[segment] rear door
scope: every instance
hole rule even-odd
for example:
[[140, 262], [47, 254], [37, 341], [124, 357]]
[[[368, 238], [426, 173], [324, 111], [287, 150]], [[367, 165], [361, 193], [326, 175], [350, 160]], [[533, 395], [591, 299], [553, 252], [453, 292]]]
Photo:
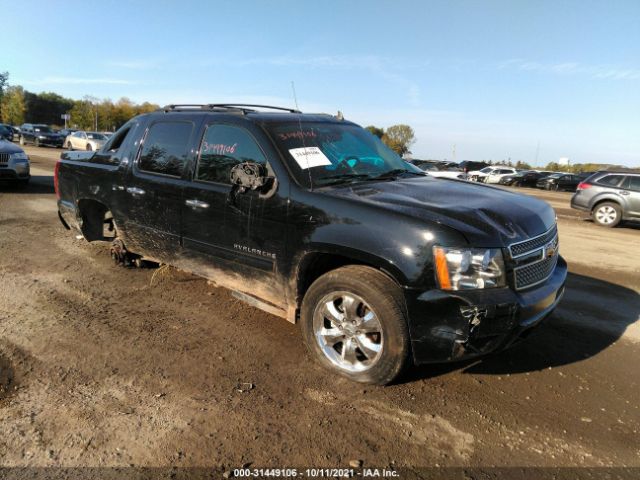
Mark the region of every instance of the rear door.
[[193, 170], [192, 181], [185, 187], [182, 205], [182, 239], [185, 257], [190, 260], [189, 270], [213, 279], [228, 288], [245, 292], [279, 305], [283, 302], [283, 281], [278, 272], [278, 259], [284, 258], [287, 210], [287, 196], [282, 185], [268, 196], [249, 190], [243, 192], [229, 182], [231, 169], [240, 162], [253, 162], [263, 165], [268, 174], [275, 177], [270, 161], [273, 149], [262, 132], [252, 125], [211, 120], [203, 126], [200, 136], [200, 146]]
[[627, 216], [631, 216], [640, 218], [640, 176], [627, 176], [621, 185], [621, 191], [619, 192], [625, 199], [627, 206], [627, 210], [624, 214]]
[[185, 167], [193, 152], [191, 145], [196, 131], [197, 121], [193, 116], [180, 115], [153, 118], [147, 127], [125, 185], [125, 191], [128, 201], [122, 208], [126, 224], [126, 243], [131, 250], [162, 262], [175, 263], [180, 251], [180, 218], [183, 195]]

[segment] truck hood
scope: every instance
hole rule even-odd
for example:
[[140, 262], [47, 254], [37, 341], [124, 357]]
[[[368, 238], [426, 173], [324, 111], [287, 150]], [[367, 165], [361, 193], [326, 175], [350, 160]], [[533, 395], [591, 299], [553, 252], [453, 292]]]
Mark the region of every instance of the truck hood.
[[327, 195], [343, 198], [356, 202], [366, 204], [426, 221], [445, 225], [458, 231], [466, 238], [470, 245], [481, 247], [505, 247], [515, 242], [527, 239], [543, 233], [552, 227], [556, 220], [555, 212], [548, 203], [522, 194], [513, 193], [494, 187], [461, 181], [427, 177], [401, 178], [394, 181], [387, 181], [359, 183], [323, 191]]

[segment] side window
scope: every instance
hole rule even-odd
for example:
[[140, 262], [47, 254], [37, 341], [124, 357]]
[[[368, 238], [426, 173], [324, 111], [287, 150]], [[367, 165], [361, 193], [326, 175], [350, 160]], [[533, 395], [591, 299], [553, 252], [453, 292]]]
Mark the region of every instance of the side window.
[[149, 172], [178, 177], [182, 176], [187, 155], [189, 142], [194, 125], [190, 122], [159, 122], [151, 125], [147, 133], [139, 159], [138, 169]]
[[243, 128], [227, 125], [214, 124], [208, 126], [203, 137], [200, 149], [200, 154], [195, 179], [197, 180], [229, 184], [230, 172], [233, 166], [246, 161], [266, 164], [266, 159], [262, 151], [251, 134]]
[[136, 123], [131, 120], [124, 125], [107, 141], [103, 147], [103, 151], [113, 153], [117, 152], [120, 148], [128, 134], [132, 130]]
[[640, 176], [628, 176], [625, 180], [621, 186], [622, 188], [626, 189], [640, 192]]
[[618, 186], [623, 177], [622, 175], [608, 175], [598, 180], [597, 183], [608, 186]]

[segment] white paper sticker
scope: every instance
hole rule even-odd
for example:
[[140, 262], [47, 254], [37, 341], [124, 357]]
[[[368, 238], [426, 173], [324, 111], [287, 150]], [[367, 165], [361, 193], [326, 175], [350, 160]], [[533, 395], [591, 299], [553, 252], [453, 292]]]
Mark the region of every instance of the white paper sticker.
[[290, 153], [302, 169], [306, 169], [319, 166], [329, 165], [333, 164], [331, 162], [318, 147], [303, 147], [288, 150]]

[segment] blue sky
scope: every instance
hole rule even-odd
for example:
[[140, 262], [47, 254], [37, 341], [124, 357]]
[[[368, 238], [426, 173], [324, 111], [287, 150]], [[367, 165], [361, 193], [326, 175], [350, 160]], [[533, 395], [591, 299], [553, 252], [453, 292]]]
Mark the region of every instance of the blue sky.
[[0, 56], [0, 71], [9, 70], [11, 82], [32, 91], [53, 91], [76, 99], [87, 95], [115, 99], [125, 96], [139, 102], [174, 103], [255, 102], [292, 106], [291, 81], [295, 82], [299, 106], [303, 111], [344, 112], [346, 118], [364, 125], [411, 124], [418, 139], [412, 150], [417, 158], [452, 158], [455, 144], [456, 159], [535, 160], [539, 142], [538, 165], [567, 156], [573, 163], [604, 162], [640, 166], [640, 1], [413, 1], [305, 0], [239, 1], [53, 1], [1, 0], [4, 47]]

